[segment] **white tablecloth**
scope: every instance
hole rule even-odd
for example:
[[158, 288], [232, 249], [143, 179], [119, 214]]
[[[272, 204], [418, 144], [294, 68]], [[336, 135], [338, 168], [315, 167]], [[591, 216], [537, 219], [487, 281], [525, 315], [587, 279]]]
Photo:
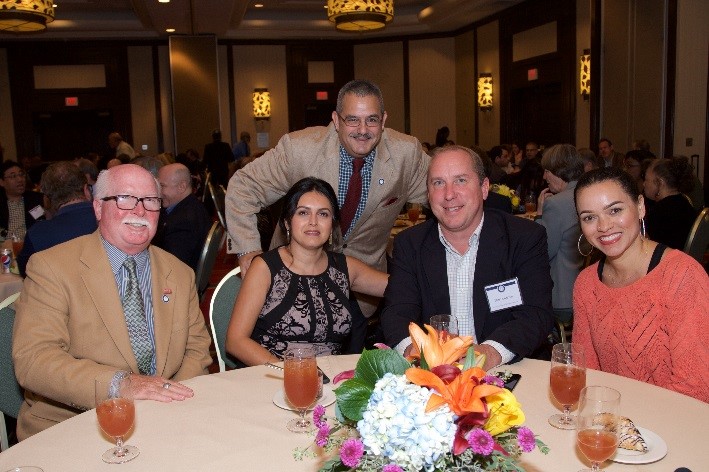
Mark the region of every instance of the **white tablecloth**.
[[23, 278], [17, 275], [11, 273], [9, 274], [0, 274], [0, 302], [12, 294], [20, 292], [22, 288], [23, 284]]
[[[186, 382], [195, 389], [195, 397], [187, 401], [168, 404], [146, 401], [137, 401], [137, 424], [127, 442], [140, 448], [140, 456], [131, 462], [117, 466], [102, 463], [100, 455], [112, 445], [99, 431], [94, 411], [90, 411], [62, 423], [28, 439], [0, 454], [0, 472], [18, 465], [37, 465], [48, 471], [237, 471], [258, 472], [267, 471], [314, 472], [319, 464], [314, 458], [298, 463], [291, 457], [294, 447], [308, 445], [313, 438], [288, 432], [284, 424], [295, 415], [272, 404], [272, 397], [282, 386], [281, 373], [266, 367], [254, 367], [230, 372], [199, 377]], [[683, 466], [695, 472], [706, 471], [709, 463], [709, 449], [706, 445], [709, 406], [697, 400], [660, 388], [621, 377], [596, 371], [588, 371], [588, 384], [601, 384], [616, 388], [622, 392], [622, 412], [641, 426], [659, 434], [668, 443], [669, 453], [660, 462], [644, 465], [605, 464], [604, 471], [672, 471]], [[576, 448], [574, 431], [556, 430], [547, 423], [548, 416], [558, 411], [551, 400], [548, 385], [549, 362], [526, 360], [507, 368], [523, 375], [515, 392], [526, 414], [526, 424], [552, 448], [548, 457], [537, 451], [525, 455], [523, 464], [528, 472], [576, 471], [587, 465]], [[319, 363], [330, 377], [355, 364], [356, 356], [320, 358]]]

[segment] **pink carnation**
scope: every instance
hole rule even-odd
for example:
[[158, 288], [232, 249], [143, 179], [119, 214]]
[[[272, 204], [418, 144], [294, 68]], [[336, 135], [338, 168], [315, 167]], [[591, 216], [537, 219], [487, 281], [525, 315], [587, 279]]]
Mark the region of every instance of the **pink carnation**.
[[495, 445], [493, 437], [486, 431], [480, 428], [474, 428], [471, 432], [468, 438], [469, 444], [474, 453], [486, 456], [490, 455], [493, 451]]
[[330, 431], [330, 427], [325, 421], [318, 427], [318, 430], [315, 441], [318, 447], [323, 447], [327, 444], [328, 438]]
[[340, 452], [340, 458], [345, 466], [352, 468], [357, 467], [360, 459], [364, 453], [364, 446], [360, 439], [350, 438], [345, 441], [342, 446]]
[[517, 433], [517, 437], [518, 443], [523, 452], [530, 452], [535, 449], [536, 443], [535, 436], [533, 432], [529, 428], [525, 427], [520, 427]]
[[382, 472], [403, 472], [402, 468], [395, 464], [389, 464], [387, 465], [386, 465], [382, 468]]
[[321, 426], [324, 422], [323, 419], [323, 415], [324, 417], [326, 411], [323, 405], [318, 405], [314, 408], [313, 413], [313, 420], [314, 424], [317, 428], [321, 428]]

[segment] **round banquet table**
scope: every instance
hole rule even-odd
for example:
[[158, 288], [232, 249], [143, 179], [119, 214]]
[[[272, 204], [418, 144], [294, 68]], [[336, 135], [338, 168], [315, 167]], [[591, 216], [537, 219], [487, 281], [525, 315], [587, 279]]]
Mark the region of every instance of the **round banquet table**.
[[[29, 438], [0, 454], [0, 472], [20, 465], [39, 465], [45, 472], [64, 471], [221, 471], [225, 470], [311, 472], [317, 471], [319, 460], [311, 457], [299, 462], [292, 458], [293, 448], [308, 446], [313, 437], [288, 432], [284, 424], [296, 414], [276, 407], [272, 402], [273, 395], [282, 388], [282, 372], [263, 366], [198, 377], [185, 382], [195, 390], [195, 396], [189, 400], [169, 404], [150, 401], [138, 401], [136, 427], [126, 442], [140, 448], [140, 456], [131, 462], [119, 465], [109, 465], [101, 462], [101, 454], [113, 445], [100, 432], [94, 410], [88, 411]], [[694, 472], [704, 471], [709, 461], [709, 449], [705, 444], [705, 433], [709, 418], [709, 406], [695, 399], [664, 389], [615, 375], [589, 370], [587, 374], [588, 384], [606, 385], [618, 389], [622, 395], [621, 411], [639, 426], [659, 434], [668, 445], [668, 454], [658, 462], [643, 465], [606, 463], [603, 471], [673, 471], [679, 467], [687, 467]], [[548, 386], [549, 363], [527, 359], [505, 368], [523, 376], [514, 392], [526, 413], [526, 424], [550, 446], [551, 452], [546, 456], [537, 451], [523, 455], [522, 464], [528, 472], [576, 471], [587, 465], [576, 448], [574, 431], [556, 430], [547, 423], [548, 416], [558, 411], [551, 399]], [[331, 377], [355, 365], [357, 356], [319, 357], [319, 366]]]

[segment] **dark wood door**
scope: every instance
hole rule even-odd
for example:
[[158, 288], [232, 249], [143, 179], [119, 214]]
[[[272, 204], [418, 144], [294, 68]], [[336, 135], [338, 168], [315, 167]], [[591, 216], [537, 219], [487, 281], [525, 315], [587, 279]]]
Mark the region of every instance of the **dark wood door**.
[[107, 137], [113, 129], [113, 118], [111, 113], [107, 111], [84, 110], [66, 111], [35, 114], [33, 121], [36, 152], [46, 161], [67, 160], [86, 155], [89, 151], [103, 154], [107, 147]]
[[570, 143], [574, 141], [569, 134], [569, 125], [564, 123], [565, 117], [562, 95], [562, 88], [561, 83], [550, 83], [527, 87], [512, 90], [512, 104], [511, 108], [512, 136], [523, 144], [530, 141], [534, 141], [541, 145], [547, 146], [560, 143]]

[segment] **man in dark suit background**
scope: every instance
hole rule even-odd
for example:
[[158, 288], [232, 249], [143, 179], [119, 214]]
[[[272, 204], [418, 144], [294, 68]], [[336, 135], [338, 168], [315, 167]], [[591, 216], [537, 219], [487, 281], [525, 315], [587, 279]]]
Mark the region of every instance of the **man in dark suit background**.
[[153, 240], [153, 244], [173, 254], [192, 268], [196, 270], [206, 237], [212, 223], [204, 206], [192, 193], [192, 181], [190, 171], [185, 165], [177, 163], [164, 166], [158, 171], [158, 180], [161, 187], [163, 202], [163, 207], [158, 226], [158, 230]]
[[42, 194], [27, 189], [27, 182], [26, 173], [16, 161], [6, 161], [0, 164], [0, 185], [4, 190], [0, 195], [0, 229], [5, 229], [23, 239], [26, 231], [38, 220], [44, 217], [43, 198]]
[[409, 322], [428, 323], [433, 314], [452, 314], [458, 319], [459, 334], [474, 336], [477, 350], [486, 355], [485, 369], [527, 357], [543, 343], [552, 329], [553, 319], [551, 300], [552, 284], [545, 231], [533, 223], [495, 210], [483, 209], [483, 202], [488, 197], [489, 183], [479, 156], [469, 149], [459, 146], [449, 146], [433, 152], [427, 183], [429, 201], [436, 220], [431, 220], [400, 233], [394, 243], [393, 258], [381, 321], [386, 342], [406, 354], [412, 343], [408, 337]]
[[41, 180], [41, 188], [47, 204], [48, 212], [53, 215], [50, 220], [39, 221], [28, 230], [24, 239], [24, 245], [17, 258], [18, 267], [21, 275], [25, 275], [26, 266], [29, 259], [34, 253], [47, 249], [80, 236], [92, 233], [96, 230], [97, 224], [86, 177], [82, 170], [69, 160], [52, 163], [43, 174]]

